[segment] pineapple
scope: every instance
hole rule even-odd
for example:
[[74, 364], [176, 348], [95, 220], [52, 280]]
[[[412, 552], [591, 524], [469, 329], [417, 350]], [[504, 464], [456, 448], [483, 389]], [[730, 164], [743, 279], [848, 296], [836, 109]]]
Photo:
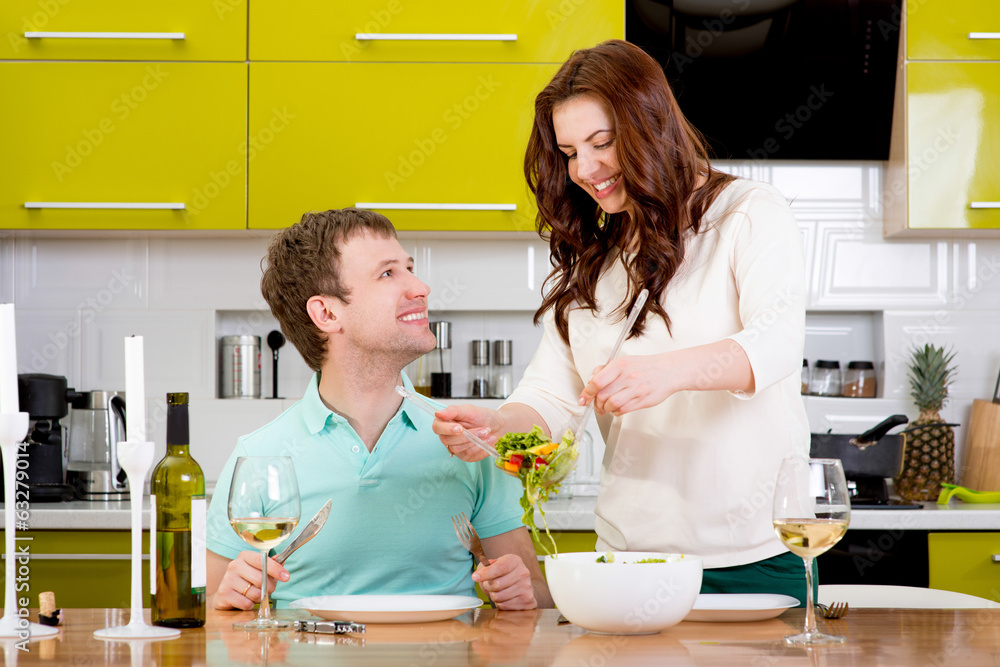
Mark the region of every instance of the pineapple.
[[954, 483], [954, 452], [955, 438], [953, 428], [944, 424], [939, 413], [948, 396], [948, 386], [953, 381], [956, 368], [950, 365], [956, 353], [928, 344], [921, 349], [913, 349], [909, 372], [911, 395], [920, 412], [919, 418], [911, 423], [910, 428], [928, 426], [906, 434], [906, 448], [903, 470], [895, 482], [895, 489], [905, 501], [930, 500], [938, 498], [941, 482]]

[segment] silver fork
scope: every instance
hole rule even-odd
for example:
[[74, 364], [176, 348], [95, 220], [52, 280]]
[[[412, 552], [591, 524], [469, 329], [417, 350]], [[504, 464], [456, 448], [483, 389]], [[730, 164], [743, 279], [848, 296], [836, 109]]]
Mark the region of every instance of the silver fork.
[[[458, 515], [450, 518], [457, 536], [461, 544], [474, 555], [481, 564], [485, 566], [490, 566], [490, 561], [483, 550], [480, 539], [476, 531], [463, 512]], [[490, 597], [489, 603], [492, 608], [496, 608], [495, 604]]]
[[846, 602], [835, 602], [828, 606], [823, 604], [817, 603], [816, 606], [820, 608], [823, 613], [823, 617], [827, 619], [838, 619], [846, 615], [849, 610], [849, 604]]

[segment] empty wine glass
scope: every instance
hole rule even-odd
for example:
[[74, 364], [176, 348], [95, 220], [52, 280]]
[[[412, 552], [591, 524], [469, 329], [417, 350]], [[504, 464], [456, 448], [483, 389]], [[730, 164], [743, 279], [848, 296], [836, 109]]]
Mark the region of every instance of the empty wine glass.
[[816, 630], [813, 594], [813, 558], [825, 552], [840, 540], [846, 532], [850, 516], [850, 504], [847, 484], [841, 461], [837, 459], [819, 459], [790, 458], [783, 460], [777, 477], [773, 508], [773, 525], [781, 541], [794, 553], [802, 557], [805, 565], [807, 592], [805, 628], [802, 633], [785, 637], [786, 644], [811, 645], [838, 643], [845, 641], [844, 637], [823, 634]]
[[267, 572], [268, 551], [282, 542], [294, 531], [300, 517], [300, 499], [294, 468], [290, 457], [261, 456], [257, 457], [239, 457], [236, 462], [228, 500], [228, 516], [235, 531], [247, 544], [261, 552], [262, 574], [262, 592], [258, 615], [252, 622], [234, 623], [233, 628], [245, 630], [265, 630], [289, 627], [291, 622], [271, 618]]

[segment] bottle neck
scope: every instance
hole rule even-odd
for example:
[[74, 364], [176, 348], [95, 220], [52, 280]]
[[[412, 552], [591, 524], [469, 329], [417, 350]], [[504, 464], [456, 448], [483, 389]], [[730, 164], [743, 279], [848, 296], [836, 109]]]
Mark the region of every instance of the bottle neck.
[[189, 444], [167, 444], [167, 454], [175, 456], [186, 456], [190, 455], [189, 448]]

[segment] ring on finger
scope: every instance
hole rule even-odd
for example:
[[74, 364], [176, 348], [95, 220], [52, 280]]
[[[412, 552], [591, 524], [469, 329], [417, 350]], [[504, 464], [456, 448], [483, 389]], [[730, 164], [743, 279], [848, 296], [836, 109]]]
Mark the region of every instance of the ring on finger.
[[248, 592], [252, 588], [253, 584], [249, 583], [242, 593], [242, 596], [246, 597]]

